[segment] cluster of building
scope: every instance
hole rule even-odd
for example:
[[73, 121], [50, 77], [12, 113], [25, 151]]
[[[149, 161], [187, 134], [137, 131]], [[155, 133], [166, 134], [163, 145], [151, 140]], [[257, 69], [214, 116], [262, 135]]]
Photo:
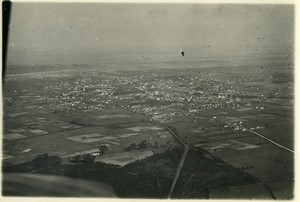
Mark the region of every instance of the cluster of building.
[[[258, 95], [254, 92], [246, 92], [240, 91], [235, 88], [242, 78], [232, 79], [221, 78], [214, 75], [193, 75], [187, 74], [183, 75], [151, 74], [143, 74], [139, 73], [123, 74], [94, 73], [91, 75], [82, 75], [69, 81], [52, 82], [42, 87], [45, 91], [41, 94], [36, 96], [36, 101], [47, 102], [59, 111], [90, 110], [96, 110], [105, 108], [118, 107], [137, 112], [142, 112], [153, 118], [160, 119], [169, 119], [178, 116], [186, 116], [199, 113], [205, 109], [221, 109], [225, 108], [236, 109], [243, 107], [251, 106], [251, 103], [266, 101], [283, 100], [276, 96], [269, 98], [263, 95]], [[49, 91], [54, 93], [47, 93]]]

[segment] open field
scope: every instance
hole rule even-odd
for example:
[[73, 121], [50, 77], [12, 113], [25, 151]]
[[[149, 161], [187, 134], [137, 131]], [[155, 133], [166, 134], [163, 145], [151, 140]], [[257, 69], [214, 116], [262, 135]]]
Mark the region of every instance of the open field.
[[[91, 180], [88, 175], [93, 167], [102, 166], [102, 172], [112, 175], [117, 172], [121, 173], [120, 179], [93, 174], [95, 180], [111, 184], [120, 197], [166, 198], [182, 152], [182, 143], [192, 148], [188, 153], [173, 194], [173, 198], [260, 198], [289, 199], [293, 197], [294, 171], [294, 119], [293, 71], [289, 64], [267, 59], [245, 61], [246, 68], [242, 67], [242, 60], [214, 61], [212, 58], [198, 66], [199, 62], [191, 59], [170, 64], [165, 61], [143, 63], [143, 59], [138, 63], [120, 63], [112, 68], [108, 68], [105, 63], [85, 65], [31, 66], [8, 66], [4, 84], [3, 163], [5, 172], [33, 172], [71, 176], [66, 172], [60, 172], [67, 167], [74, 176]], [[62, 158], [59, 164], [47, 169], [42, 166], [39, 170], [34, 163], [38, 155], [45, 154]], [[93, 162], [84, 163], [78, 158], [89, 155], [94, 156]], [[155, 184], [155, 188], [148, 193], [144, 192]], [[76, 167], [81, 167], [82, 171], [73, 171]], [[168, 132], [170, 126], [175, 134]], [[107, 148], [101, 152], [100, 146]], [[260, 138], [256, 133], [267, 138]], [[140, 183], [133, 185], [134, 180]], [[154, 173], [157, 178], [150, 177]], [[283, 147], [278, 147], [273, 141]], [[257, 64], [264, 64], [263, 68]], [[133, 189], [139, 187], [138, 192]]]

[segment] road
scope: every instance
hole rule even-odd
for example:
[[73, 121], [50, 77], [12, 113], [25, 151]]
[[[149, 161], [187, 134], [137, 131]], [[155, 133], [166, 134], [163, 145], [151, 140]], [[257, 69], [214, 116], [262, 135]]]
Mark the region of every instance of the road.
[[184, 164], [189, 148], [188, 146], [185, 146], [185, 148], [180, 161], [178, 166], [177, 171], [174, 177], [173, 182], [171, 186], [171, 188], [168, 195], [168, 199], [171, 199], [173, 192], [174, 189], [176, 185], [178, 179], [180, 175], [180, 173]]
[[250, 132], [262, 138], [275, 145], [281, 148], [290, 152], [294, 153], [294, 152], [293, 150], [286, 147], [266, 137], [252, 130], [245, 128], [244, 128], [245, 130]]

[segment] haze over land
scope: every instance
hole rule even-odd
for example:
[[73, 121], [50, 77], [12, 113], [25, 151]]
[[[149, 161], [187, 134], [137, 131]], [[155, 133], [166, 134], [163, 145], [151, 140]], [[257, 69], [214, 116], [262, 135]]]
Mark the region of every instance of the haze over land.
[[[13, 3], [10, 23], [8, 59], [3, 80], [3, 184], [2, 194], [6, 196], [104, 196], [102, 191], [109, 190], [106, 195], [123, 198], [188, 199], [294, 199], [294, 13], [294, 5], [143, 4]], [[95, 185], [105, 185], [105, 190]], [[73, 189], [73, 185], [82, 190]], [[92, 189], [85, 185], [90, 184]]]
[[294, 31], [294, 9], [292, 5], [247, 5], [225, 4], [120, 4], [110, 4], [50, 3], [36, 4], [14, 3], [12, 7], [11, 20], [9, 28], [8, 64], [38, 64], [97, 63], [102, 62], [104, 58], [112, 54], [124, 55], [133, 59], [139, 56], [154, 58], [168, 56], [170, 60], [178, 57], [180, 50], [186, 50], [186, 57], [202, 57], [211, 56], [215, 57], [233, 55], [271, 55], [275, 54], [288, 55], [293, 55]]

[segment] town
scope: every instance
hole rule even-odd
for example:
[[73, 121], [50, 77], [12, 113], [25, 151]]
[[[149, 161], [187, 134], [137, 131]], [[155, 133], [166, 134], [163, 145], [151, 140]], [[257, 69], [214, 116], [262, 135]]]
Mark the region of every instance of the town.
[[[249, 174], [255, 178], [236, 185], [239, 190], [248, 189], [261, 189], [258, 194], [255, 190], [253, 196], [268, 198], [282, 198], [291, 197], [293, 182], [293, 88], [293, 72], [291, 68], [253, 67], [249, 70], [236, 67], [230, 68], [201, 68], [150, 70], [144, 69], [114, 72], [99, 70], [95, 67], [89, 67], [87, 71], [80, 71], [78, 65], [64, 68], [70, 74], [58, 76], [56, 71], [45, 72], [42, 66], [33, 75], [21, 74], [8, 75], [5, 81], [4, 92], [4, 168], [14, 170], [14, 165], [19, 166], [31, 162], [36, 166], [48, 165], [45, 161], [57, 155], [52, 166], [69, 166], [101, 163], [118, 166], [124, 169], [138, 162], [153, 158], [157, 158], [166, 161], [165, 157], [159, 156], [172, 152], [179, 152], [188, 146], [192, 152], [203, 152], [218, 158], [242, 172]], [[212, 186], [208, 191], [194, 193], [194, 188], [187, 188], [190, 193], [175, 193], [174, 197], [222, 198], [228, 188]], [[243, 192], [232, 189], [233, 196], [244, 198]], [[150, 195], [149, 197], [165, 197], [170, 190], [160, 191], [159, 196]], [[132, 191], [128, 193], [122, 189], [119, 196], [132, 197]], [[277, 189], [283, 182], [287, 187], [286, 193]], [[168, 182], [175, 177], [168, 173]], [[173, 166], [169, 173], [175, 173], [176, 167]], [[22, 67], [10, 67], [16, 72]], [[197, 171], [193, 170], [187, 175], [195, 175]], [[272, 164], [273, 171], [266, 174]], [[232, 184], [239, 180], [232, 177]], [[279, 143], [283, 148], [277, 147], [275, 143]], [[189, 152], [186, 159], [191, 158]], [[165, 164], [163, 169], [169, 169]], [[274, 193], [270, 195], [268, 189]]]

